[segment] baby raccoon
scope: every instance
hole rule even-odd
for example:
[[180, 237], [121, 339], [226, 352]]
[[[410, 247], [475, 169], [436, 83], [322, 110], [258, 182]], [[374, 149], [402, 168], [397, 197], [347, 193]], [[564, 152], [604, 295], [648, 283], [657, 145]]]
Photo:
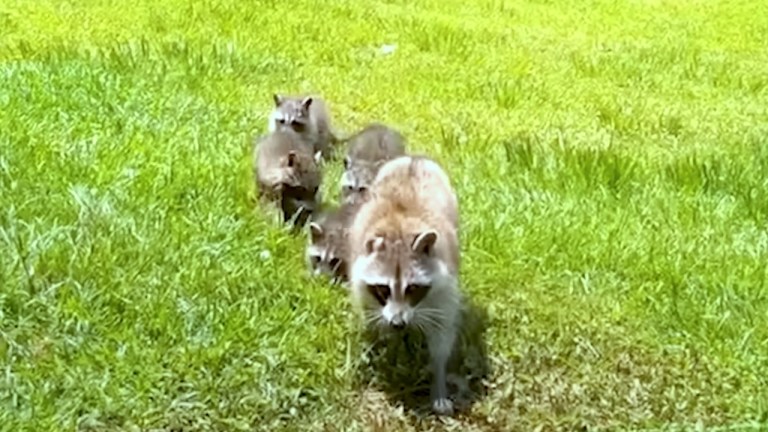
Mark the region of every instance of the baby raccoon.
[[344, 202], [337, 208], [322, 213], [313, 221], [309, 225], [309, 241], [306, 252], [309, 267], [315, 276], [323, 274], [330, 276], [334, 283], [348, 283], [348, 234], [350, 225], [357, 211], [362, 204], [368, 198], [367, 194], [359, 194]]
[[460, 248], [458, 231], [459, 225], [459, 209], [458, 200], [446, 173], [434, 160], [421, 156], [401, 156], [384, 164], [379, 171], [370, 190], [371, 197], [359, 210], [352, 224], [349, 237], [350, 259], [350, 289], [353, 302], [362, 313], [366, 324], [393, 329], [416, 328], [425, 333], [430, 355], [433, 375], [431, 398], [433, 411], [440, 415], [453, 414], [453, 402], [449, 398], [446, 380], [446, 366], [453, 349], [460, 323], [460, 312], [464, 298], [459, 288]]
[[347, 153], [344, 162], [344, 171], [341, 182], [343, 199], [368, 188], [382, 164], [391, 159], [405, 154], [405, 138], [396, 130], [380, 123], [371, 123], [348, 139], [349, 143]]
[[314, 153], [320, 152], [323, 158], [330, 158], [332, 151], [332, 145], [338, 141], [331, 128], [331, 118], [330, 113], [324, 100], [316, 96], [292, 96], [277, 94], [273, 94], [274, 106], [268, 121], [268, 128], [270, 132], [277, 130], [289, 129], [301, 136], [303, 142], [311, 146]]
[[258, 189], [258, 196], [260, 201], [278, 204], [283, 214], [283, 221], [288, 222], [293, 219], [296, 226], [303, 226], [316, 208], [320, 200], [319, 189], [322, 177], [317, 162], [318, 155], [313, 155], [311, 149], [302, 143], [300, 137], [292, 131], [279, 130], [258, 138], [254, 144], [254, 172]]

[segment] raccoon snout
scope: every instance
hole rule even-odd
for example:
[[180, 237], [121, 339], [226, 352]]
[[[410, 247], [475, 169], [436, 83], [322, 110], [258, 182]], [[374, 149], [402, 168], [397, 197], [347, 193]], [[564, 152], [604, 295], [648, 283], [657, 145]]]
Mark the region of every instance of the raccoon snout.
[[401, 330], [405, 328], [406, 325], [403, 319], [399, 317], [394, 317], [390, 323], [391, 327], [397, 330]]

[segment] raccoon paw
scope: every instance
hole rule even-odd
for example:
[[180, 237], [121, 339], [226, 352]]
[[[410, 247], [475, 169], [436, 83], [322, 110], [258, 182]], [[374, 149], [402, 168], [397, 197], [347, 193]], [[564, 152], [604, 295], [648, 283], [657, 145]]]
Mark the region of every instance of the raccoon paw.
[[454, 410], [453, 403], [450, 399], [446, 398], [435, 399], [432, 403], [432, 408], [434, 413], [438, 415], [444, 416], [448, 416], [453, 415]]

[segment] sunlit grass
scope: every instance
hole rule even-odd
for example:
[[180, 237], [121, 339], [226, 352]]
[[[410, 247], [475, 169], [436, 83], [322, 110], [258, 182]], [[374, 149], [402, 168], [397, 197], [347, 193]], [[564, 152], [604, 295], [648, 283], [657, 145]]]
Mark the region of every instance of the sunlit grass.
[[[2, 430], [440, 430], [633, 429], [739, 425], [743, 428], [768, 421], [768, 230], [768, 4], [748, 1], [446, 1], [136, 2], [10, 0], [0, 4], [0, 423]], [[446, 425], [399, 405], [366, 355], [344, 292], [322, 281], [310, 279], [303, 265], [304, 237], [292, 235], [254, 207], [250, 148], [253, 136], [263, 132], [274, 92], [319, 92], [329, 101], [338, 128], [349, 133], [373, 120], [388, 123], [408, 136], [411, 150], [435, 156], [450, 173], [461, 200], [464, 290], [489, 319], [485, 336], [491, 368], [486, 394]], [[327, 168], [324, 197], [337, 197], [339, 164]], [[401, 356], [393, 370], [416, 370]]]

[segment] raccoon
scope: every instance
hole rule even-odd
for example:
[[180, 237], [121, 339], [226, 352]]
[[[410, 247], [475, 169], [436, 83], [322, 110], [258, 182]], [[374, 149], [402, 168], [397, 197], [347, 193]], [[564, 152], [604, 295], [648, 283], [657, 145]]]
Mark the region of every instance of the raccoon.
[[282, 212], [284, 224], [291, 221], [297, 226], [303, 226], [315, 210], [321, 199], [319, 191], [322, 175], [317, 163], [318, 155], [313, 155], [311, 149], [302, 143], [299, 135], [289, 130], [278, 130], [258, 138], [254, 141], [254, 173], [260, 201], [278, 205]]
[[350, 225], [358, 209], [368, 198], [368, 194], [357, 194], [336, 208], [322, 213], [309, 224], [309, 236], [306, 254], [309, 267], [315, 276], [323, 274], [331, 277], [334, 284], [344, 284], [348, 283], [348, 234]]
[[347, 140], [349, 142], [347, 153], [344, 160], [344, 170], [341, 181], [341, 195], [344, 200], [351, 195], [365, 190], [369, 187], [381, 165], [387, 161], [399, 156], [405, 155], [405, 147], [406, 141], [400, 132], [381, 123], [370, 123], [365, 127]]
[[361, 313], [366, 324], [388, 329], [417, 328], [425, 334], [430, 355], [433, 375], [431, 392], [432, 408], [437, 415], [449, 415], [453, 413], [453, 403], [448, 394], [446, 379], [446, 367], [453, 350], [459, 328], [463, 298], [459, 285], [460, 255], [459, 230], [459, 203], [448, 176], [438, 163], [426, 156], [401, 156], [385, 163], [380, 169], [371, 187], [369, 200], [363, 204], [355, 216], [349, 234], [350, 264], [350, 289], [352, 301]]
[[320, 152], [323, 159], [327, 159], [331, 157], [333, 149], [332, 145], [339, 141], [331, 127], [331, 116], [326, 103], [322, 98], [310, 95], [296, 96], [277, 94], [273, 94], [274, 107], [268, 119], [268, 128], [270, 132], [278, 130], [290, 129], [300, 135], [303, 142], [311, 147], [314, 153]]

